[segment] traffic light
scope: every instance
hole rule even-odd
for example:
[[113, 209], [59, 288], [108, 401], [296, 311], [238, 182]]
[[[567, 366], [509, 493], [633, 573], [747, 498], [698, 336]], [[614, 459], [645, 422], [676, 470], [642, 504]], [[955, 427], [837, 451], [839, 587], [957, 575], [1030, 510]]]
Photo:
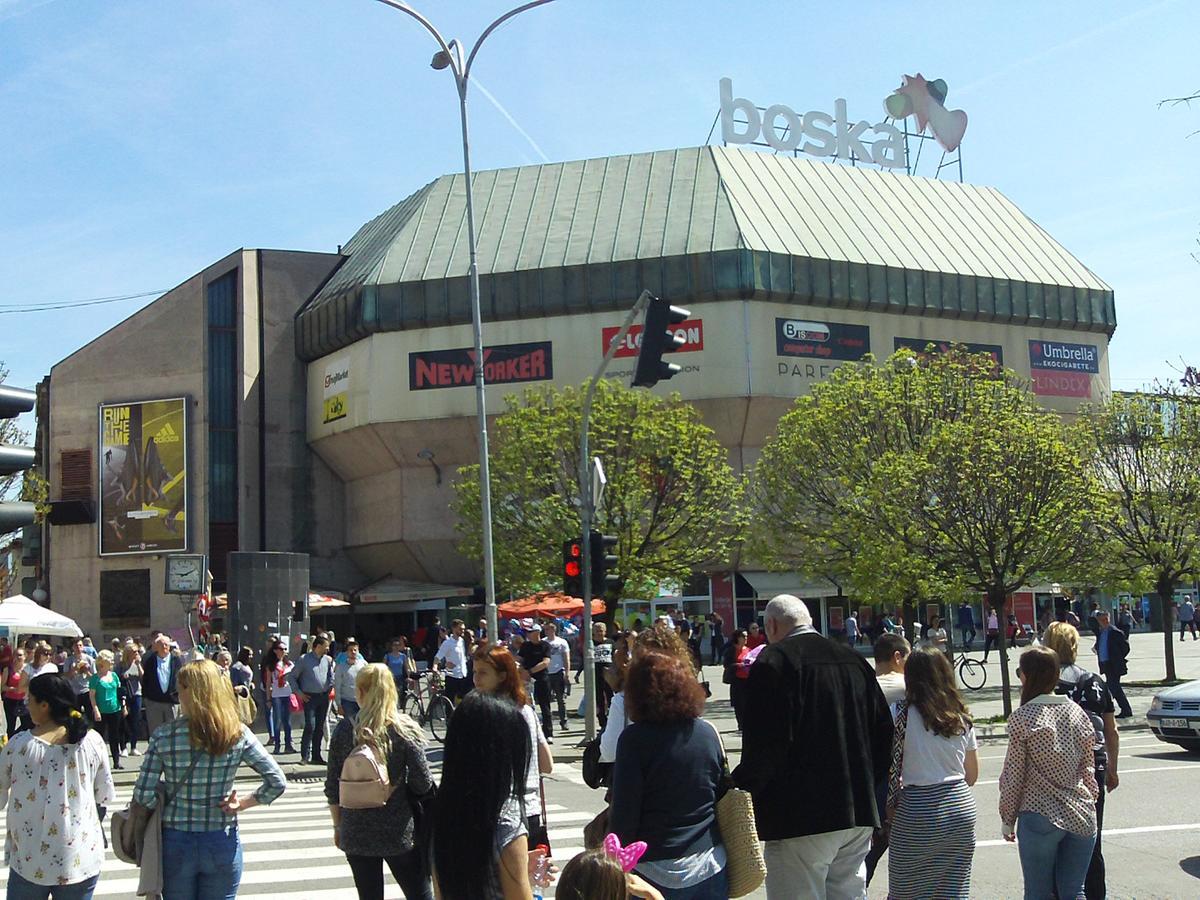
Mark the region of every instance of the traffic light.
[[301, 599], [295, 600], [291, 619], [295, 622], [300, 622], [309, 619], [309, 598], [306, 592]]
[[563, 542], [563, 592], [572, 597], [582, 597], [582, 548], [580, 540], [568, 540]]
[[592, 593], [593, 597], [603, 597], [613, 588], [620, 586], [620, 576], [610, 572], [619, 562], [618, 558], [613, 552], [618, 541], [616, 536], [602, 534], [593, 530], [589, 536]]
[[662, 361], [663, 353], [675, 351], [687, 343], [685, 335], [671, 330], [670, 326], [681, 324], [690, 316], [690, 312], [683, 308], [671, 306], [668, 302], [659, 298], [651, 298], [645, 314], [642, 337], [632, 386], [651, 387], [661, 380], [669, 379], [682, 370], [678, 365]]
[[[0, 385], [0, 419], [10, 419], [35, 408], [36, 398], [34, 391]], [[0, 535], [33, 524], [35, 518], [35, 504], [30, 502], [0, 502]], [[18, 445], [0, 444], [0, 476], [13, 475], [31, 467], [35, 462], [35, 449]]]

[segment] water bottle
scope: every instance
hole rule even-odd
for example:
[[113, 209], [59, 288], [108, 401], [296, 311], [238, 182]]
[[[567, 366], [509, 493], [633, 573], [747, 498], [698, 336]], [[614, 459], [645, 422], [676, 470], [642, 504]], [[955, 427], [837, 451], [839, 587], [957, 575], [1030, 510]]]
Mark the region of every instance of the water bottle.
[[550, 875], [549, 870], [550, 864], [549, 847], [545, 844], [540, 844], [535, 847], [534, 854], [534, 861], [531, 873], [531, 878], [534, 900], [544, 900], [544, 890], [550, 885]]

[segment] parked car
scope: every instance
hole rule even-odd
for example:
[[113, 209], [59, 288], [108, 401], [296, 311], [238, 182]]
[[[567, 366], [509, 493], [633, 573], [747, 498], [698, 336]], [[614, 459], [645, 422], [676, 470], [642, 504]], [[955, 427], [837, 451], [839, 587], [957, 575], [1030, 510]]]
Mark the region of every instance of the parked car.
[[1154, 734], [1161, 741], [1179, 746], [1193, 753], [1200, 754], [1200, 679], [1163, 690], [1154, 697], [1146, 720]]

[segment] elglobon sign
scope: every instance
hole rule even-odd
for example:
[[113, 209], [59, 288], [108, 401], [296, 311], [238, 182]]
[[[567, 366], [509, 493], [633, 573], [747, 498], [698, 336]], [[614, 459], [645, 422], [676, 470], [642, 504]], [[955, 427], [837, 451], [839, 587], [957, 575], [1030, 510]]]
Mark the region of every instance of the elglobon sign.
[[[774, 149], [785, 152], [798, 151], [818, 157], [855, 158], [887, 168], [904, 168], [906, 163], [902, 133], [897, 128], [884, 122], [872, 124], [865, 120], [852, 123], [847, 116], [847, 102], [843, 99], [834, 100], [834, 115], [815, 110], [800, 114], [782, 103], [769, 106], [761, 114], [753, 101], [733, 97], [731, 79], [723, 77], [720, 81], [720, 115], [723, 139], [726, 144], [750, 144], [762, 140]], [[734, 120], [737, 112], [746, 118], [745, 124]], [[869, 130], [876, 136], [872, 141], [865, 137]]]

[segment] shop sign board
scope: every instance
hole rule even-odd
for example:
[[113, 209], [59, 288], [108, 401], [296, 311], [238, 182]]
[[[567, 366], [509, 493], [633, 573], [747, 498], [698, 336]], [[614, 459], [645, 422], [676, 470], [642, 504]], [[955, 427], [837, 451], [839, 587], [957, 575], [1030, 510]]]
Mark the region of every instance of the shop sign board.
[[775, 317], [776, 351], [778, 356], [809, 357], [847, 361], [859, 360], [870, 351], [870, 331], [868, 326]]
[[101, 556], [182, 551], [188, 549], [187, 482], [188, 435], [186, 397], [99, 405], [99, 552]]
[[[681, 334], [686, 342], [674, 352], [695, 352], [704, 350], [703, 319], [692, 319], [668, 327], [673, 334]], [[614, 354], [614, 358], [637, 356], [641, 346], [643, 325], [632, 325]], [[620, 326], [607, 326], [602, 329], [601, 353], [605, 354], [620, 330]]]
[[347, 416], [350, 381], [350, 356], [341, 356], [327, 363], [324, 378], [323, 409], [323, 422], [327, 424]]
[[[775, 150], [782, 152], [799, 151], [815, 157], [832, 157], [870, 162], [885, 168], [905, 168], [907, 164], [903, 134], [895, 126], [881, 121], [872, 125], [866, 120], [852, 122], [848, 116], [847, 100], [840, 98], [834, 101], [834, 114], [813, 109], [801, 115], [787, 105], [775, 104], [760, 112], [756, 104], [747, 99], [733, 96], [732, 79], [722, 78], [719, 83], [722, 136], [725, 144], [752, 144], [762, 140]], [[865, 137], [869, 130], [876, 136], [873, 141]], [[739, 115], [747, 121], [742, 122], [735, 119]]]
[[925, 354], [931, 344], [935, 353], [945, 353], [955, 346], [962, 346], [969, 354], [990, 354], [998, 365], [1003, 365], [1003, 348], [999, 345], [936, 339], [896, 337], [894, 343], [894, 350], [906, 348], [920, 354]]
[[1031, 376], [1034, 391], [1036, 395], [1081, 398], [1090, 397], [1092, 389], [1092, 375], [1099, 375], [1099, 348], [1094, 345], [1045, 340], [1029, 340], [1029, 348]]
[[[483, 352], [484, 377], [487, 384], [512, 384], [553, 379], [552, 343], [548, 341], [509, 344], [486, 347]], [[474, 384], [476, 355], [473, 347], [458, 349], [409, 352], [409, 389], [415, 391], [470, 386]]]

